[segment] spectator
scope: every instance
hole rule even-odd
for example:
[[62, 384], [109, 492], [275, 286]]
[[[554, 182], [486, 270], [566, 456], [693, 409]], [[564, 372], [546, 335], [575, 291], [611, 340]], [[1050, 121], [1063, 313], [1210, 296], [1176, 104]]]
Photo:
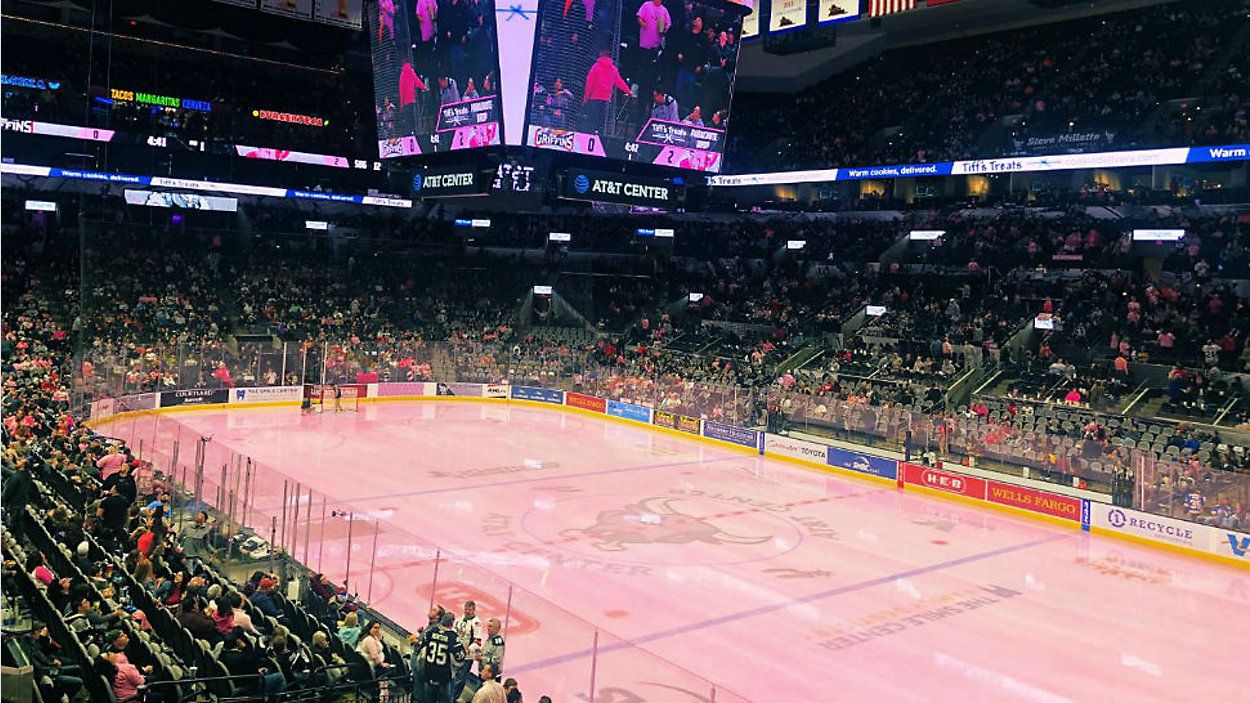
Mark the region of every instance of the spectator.
[[250, 596], [251, 604], [264, 614], [280, 621], [285, 619], [285, 614], [277, 602], [277, 580], [270, 578], [265, 578], [260, 581], [258, 590]]
[[200, 605], [200, 601], [197, 597], [187, 596], [182, 601], [178, 617], [179, 624], [183, 627], [194, 637], [212, 642], [216, 641], [221, 637], [214, 620], [203, 613]]
[[386, 661], [380, 623], [375, 620], [369, 627], [367, 632], [359, 641], [356, 648], [374, 671], [375, 676], [381, 676], [381, 669], [390, 668], [390, 664]]
[[211, 531], [207, 512], [201, 510], [197, 512], [194, 520], [183, 527], [181, 537], [183, 553], [189, 567], [194, 570], [198, 569], [207, 548], [206, 541]]
[[152, 666], [145, 666], [143, 671], [115, 652], [109, 652], [101, 655], [101, 659], [109, 665], [100, 671], [110, 683], [114, 697], [118, 703], [138, 700], [139, 687], [146, 683], [145, 673], [151, 673]]
[[20, 459], [14, 463], [14, 470], [11, 475], [5, 475], [3, 490], [0, 499], [4, 507], [5, 514], [8, 519], [9, 527], [16, 539], [22, 540], [26, 531], [26, 523], [28, 519], [27, 506], [34, 488], [25, 459]]
[[347, 647], [356, 648], [361, 635], [361, 630], [358, 620], [358, 616], [356, 612], [348, 612], [338, 630], [338, 637]]
[[240, 631], [231, 631], [225, 638], [220, 660], [230, 674], [234, 676], [251, 676], [256, 677], [251, 689], [253, 693], [268, 696], [276, 695], [284, 690], [287, 684], [281, 672], [270, 669], [258, 650], [249, 643], [245, 635]]
[[51, 698], [59, 699], [63, 695], [72, 700], [82, 687], [81, 669], [75, 665], [63, 663], [56, 655], [60, 648], [50, 637], [47, 626], [39, 622], [33, 622], [30, 634], [21, 640], [22, 648], [35, 670], [37, 680], [46, 676], [52, 680], [54, 688]]
[[231, 634], [235, 630], [234, 615], [234, 610], [229, 599], [224, 596], [219, 595], [212, 601], [215, 606], [215, 611], [212, 615], [215, 630], [219, 636], [225, 637]]
[[480, 669], [480, 677], [482, 682], [471, 699], [471, 703], [507, 703], [507, 694], [502, 686], [498, 682], [492, 668], [489, 664], [483, 664]]

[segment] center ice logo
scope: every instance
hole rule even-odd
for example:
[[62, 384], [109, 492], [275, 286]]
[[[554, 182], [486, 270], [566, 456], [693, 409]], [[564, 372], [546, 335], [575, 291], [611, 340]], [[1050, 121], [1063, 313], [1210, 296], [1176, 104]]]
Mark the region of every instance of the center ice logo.
[[706, 519], [682, 513], [672, 506], [673, 499], [654, 497], [630, 504], [622, 509], [606, 510], [599, 513], [594, 525], [584, 528], [572, 528], [561, 531], [561, 537], [591, 538], [596, 549], [613, 552], [625, 551], [630, 544], [687, 544], [699, 542], [716, 545], [727, 544], [754, 545], [769, 541], [773, 536], [751, 537], [727, 533]]

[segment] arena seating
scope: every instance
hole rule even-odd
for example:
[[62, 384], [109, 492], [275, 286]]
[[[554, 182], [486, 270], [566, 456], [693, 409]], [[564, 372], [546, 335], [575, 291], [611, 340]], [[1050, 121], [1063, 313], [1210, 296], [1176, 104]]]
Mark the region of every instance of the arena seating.
[[1199, 5], [1165, 4], [1060, 23], [895, 50], [810, 87], [797, 96], [738, 93], [732, 118], [730, 163], [756, 171], [941, 161], [1014, 154], [1017, 140], [1078, 132], [1114, 135], [1112, 140], [1098, 142], [1094, 150], [1171, 145], [1238, 143], [1246, 141], [1248, 95], [1244, 87], [1250, 71], [1245, 33], [1237, 31], [1246, 12], [1245, 0], [1222, 0]]
[[[285, 560], [279, 574], [258, 569], [249, 577], [232, 577], [212, 564], [205, 549], [190, 550], [183, 528], [198, 508], [158, 468], [136, 458], [125, 444], [78, 426], [69, 411], [69, 336], [49, 312], [45, 293], [63, 290], [66, 278], [50, 268], [46, 281], [29, 274], [26, 257], [5, 255], [4, 353], [7, 385], [4, 397], [5, 593], [31, 615], [28, 635], [12, 634], [35, 663], [36, 689], [42, 700], [179, 701], [203, 694], [243, 701], [260, 700], [258, 675], [233, 671], [222, 651], [225, 644], [240, 638], [279, 666], [286, 700], [332, 700], [346, 692], [398, 687], [384, 696], [402, 701], [410, 688], [410, 671], [401, 650], [407, 632], [388, 625], [393, 641], [383, 646], [389, 669], [374, 667], [336, 635], [339, 620], [349, 611], [369, 619], [377, 618], [346, 592], [304, 587], [301, 601], [289, 601], [275, 586], [290, 579], [318, 581], [320, 574], [289, 573]], [[207, 631], [195, 628], [186, 613], [212, 612]], [[113, 679], [128, 669], [143, 682], [120, 688]], [[40, 639], [35, 621], [48, 628], [50, 639]], [[17, 473], [31, 476], [27, 490]], [[266, 591], [265, 608], [254, 595]]]
[[[231, 678], [221, 656], [219, 636], [198, 637], [159, 593], [178, 578], [234, 600], [255, 626], [246, 641], [293, 661], [283, 679], [296, 691], [334, 690], [321, 660], [344, 671], [343, 685], [375, 684], [374, 674], [358, 653], [334, 637], [338, 616], [357, 605], [348, 596], [272, 598], [278, 609], [266, 615], [248, 597], [262, 578], [301, 581], [309, 576], [258, 572], [249, 580], [183, 558], [176, 529], [162, 534], [162, 554], [138, 560], [143, 507], [169, 489], [149, 464], [132, 512], [136, 530], [105, 530], [92, 512], [101, 489], [97, 460], [128, 449], [79, 427], [69, 411], [72, 402], [114, 393], [194, 386], [272, 385], [316, 379], [324, 363], [328, 381], [356, 381], [362, 373], [384, 380], [512, 381], [632, 400], [672, 412], [744, 424], [758, 424], [773, 404], [801, 431], [1103, 490], [1122, 484], [1138, 460], [1153, 467], [1140, 496], [1153, 510], [1180, 516], [1189, 491], [1209, 492], [1214, 520], [1245, 521], [1223, 493], [1233, 472], [1250, 472], [1250, 455], [1221, 435], [1247, 419], [1246, 391], [1231, 373], [1248, 370], [1246, 299], [1216, 271], [1193, 268], [1203, 258], [1244, 267], [1246, 223], [1222, 213], [1187, 212], [1183, 220], [1201, 239], [1159, 255], [1165, 275], [1150, 282], [1125, 263], [1141, 255], [1120, 246], [1135, 221], [1091, 222], [1085, 214], [1016, 210], [976, 218], [954, 211], [931, 221], [951, 232], [951, 244], [913, 252], [902, 240], [916, 219], [869, 224], [852, 257], [830, 257], [855, 237], [856, 219], [805, 222], [743, 217], [701, 226], [677, 252], [621, 257], [611, 241], [628, 241], [627, 220], [598, 230], [614, 259], [601, 265], [585, 250], [596, 285], [572, 289], [574, 318], [535, 310], [529, 286], [568, 272], [558, 261], [449, 250], [424, 236], [356, 246], [337, 255], [300, 245], [289, 232], [253, 232], [247, 249], [228, 246], [236, 235], [191, 224], [175, 237], [99, 200], [83, 199], [89, 221], [79, 238], [10, 206], [21, 193], [5, 193], [4, 321], [6, 486], [20, 463], [36, 480], [5, 550], [16, 592], [82, 674], [82, 696], [105, 701], [112, 686], [95, 672], [115, 630], [128, 635], [126, 658], [147, 671], [146, 694], [168, 700], [199, 690], [224, 696], [253, 686], [255, 677]], [[976, 246], [980, 235], [1018, 253], [1038, 239], [1053, 257], [1074, 233], [1093, 263], [1118, 262], [1118, 271], [1078, 267], [1038, 273], [1043, 254], [1014, 260]], [[774, 242], [745, 247], [755, 256], [727, 256], [729, 246], [761, 227], [833, 242], [813, 256], [775, 256]], [[405, 681], [402, 629], [387, 648], [397, 686]], [[47, 676], [41, 688], [51, 698], [75, 688], [74, 680]], [[1048, 331], [1030, 329], [1041, 312], [1063, 323]], [[52, 578], [47, 587], [33, 575], [40, 553]], [[881, 319], [861, 315], [868, 303], [887, 306]], [[428, 235], [443, 226], [436, 221], [412, 226]], [[525, 227], [536, 233], [549, 226], [537, 216]], [[85, 311], [76, 340], [67, 324]], [[532, 238], [518, 237], [515, 252], [530, 247]]]

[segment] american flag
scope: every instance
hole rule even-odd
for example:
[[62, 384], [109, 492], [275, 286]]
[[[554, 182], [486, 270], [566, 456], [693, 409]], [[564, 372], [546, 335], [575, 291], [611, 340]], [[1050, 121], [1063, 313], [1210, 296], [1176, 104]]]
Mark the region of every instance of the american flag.
[[916, 0], [869, 0], [869, 16], [876, 17], [915, 9], [917, 3]]

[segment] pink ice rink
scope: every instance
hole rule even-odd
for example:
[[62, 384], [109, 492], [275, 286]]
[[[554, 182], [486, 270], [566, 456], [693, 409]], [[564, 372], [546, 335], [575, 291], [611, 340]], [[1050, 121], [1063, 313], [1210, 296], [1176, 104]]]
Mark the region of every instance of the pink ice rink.
[[[466, 597], [476, 598], [483, 617], [510, 615], [505, 673], [520, 680], [528, 701], [547, 693], [557, 703], [591, 700], [615, 703], [650, 701], [1215, 701], [1250, 702], [1250, 575], [1246, 571], [827, 473], [616, 422], [500, 401], [496, 403], [412, 402], [361, 405], [360, 412], [301, 416], [296, 408], [209, 410], [121, 421], [105, 428], [166, 460], [176, 436], [182, 465], [191, 464], [196, 434], [212, 435], [204, 495], [214, 498], [222, 464], [234, 451], [260, 464], [249, 520], [268, 537], [269, 516], [282, 515], [283, 480], [300, 485], [299, 519], [289, 526], [296, 557], [341, 582], [347, 573], [347, 524], [344, 518], [320, 518], [323, 509], [353, 512], [350, 586], [365, 597], [377, 534], [371, 605], [411, 630], [423, 625], [431, 597], [455, 611]], [[227, 489], [242, 484], [228, 472]]]

